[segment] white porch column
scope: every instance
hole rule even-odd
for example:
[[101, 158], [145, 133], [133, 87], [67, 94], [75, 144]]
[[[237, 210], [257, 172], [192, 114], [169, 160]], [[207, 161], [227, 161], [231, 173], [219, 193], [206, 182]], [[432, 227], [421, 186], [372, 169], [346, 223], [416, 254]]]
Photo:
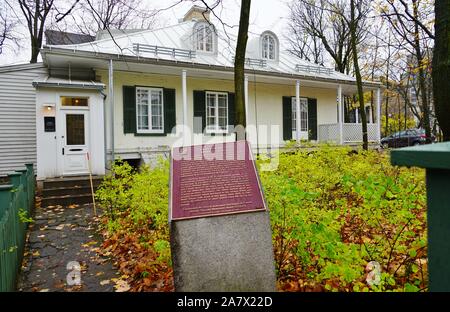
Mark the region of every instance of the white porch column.
[[343, 145], [343, 119], [344, 121], [343, 114], [342, 95], [342, 86], [340, 85], [338, 85], [337, 93], [338, 109], [338, 115], [339, 135], [339, 144]]
[[299, 143], [300, 141], [301, 122], [300, 103], [300, 80], [297, 80], [296, 83], [296, 139]]
[[182, 129], [183, 133], [183, 145], [187, 145], [189, 143], [185, 141], [187, 141], [188, 133], [186, 133], [188, 128], [188, 114], [187, 109], [188, 111], [187, 94], [187, 72], [186, 70], [182, 70], [182, 95], [183, 115], [183, 125]]
[[248, 127], [249, 121], [248, 109], [249, 103], [248, 104], [249, 100], [248, 83], [248, 76], [246, 73], [244, 80], [244, 94], [245, 100], [244, 98], [245, 104], [245, 121], [246, 127]]
[[[110, 115], [111, 121], [110, 125], [111, 127], [111, 141], [110, 139], [111, 145], [111, 163], [113, 166], [115, 159], [115, 154], [114, 133], [114, 93], [113, 72], [113, 60], [111, 59], [109, 60], [108, 75], [108, 83], [109, 81], [108, 88], [108, 93], [110, 109], [111, 110]], [[106, 143], [106, 137], [105, 139], [105, 145]], [[106, 152], [105, 154], [105, 159], [106, 157]]]
[[376, 102], [377, 108], [376, 106], [377, 112], [376, 118], [377, 126], [377, 139], [379, 144], [381, 140], [381, 91], [379, 87], [376, 92]]

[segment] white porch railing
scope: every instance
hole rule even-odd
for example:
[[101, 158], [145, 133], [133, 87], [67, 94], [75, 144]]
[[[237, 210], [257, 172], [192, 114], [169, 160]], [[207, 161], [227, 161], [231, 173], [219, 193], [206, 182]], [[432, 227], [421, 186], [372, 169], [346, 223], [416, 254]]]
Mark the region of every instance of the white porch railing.
[[[332, 142], [339, 143], [340, 138], [339, 133], [339, 123], [333, 124], [324, 124], [318, 125], [318, 138], [319, 142]], [[357, 143], [362, 142], [362, 124], [350, 123], [345, 123], [342, 125], [343, 135], [343, 143]], [[368, 142], [375, 142], [378, 140], [377, 136], [377, 132], [378, 126], [375, 122], [367, 125], [368, 129]]]

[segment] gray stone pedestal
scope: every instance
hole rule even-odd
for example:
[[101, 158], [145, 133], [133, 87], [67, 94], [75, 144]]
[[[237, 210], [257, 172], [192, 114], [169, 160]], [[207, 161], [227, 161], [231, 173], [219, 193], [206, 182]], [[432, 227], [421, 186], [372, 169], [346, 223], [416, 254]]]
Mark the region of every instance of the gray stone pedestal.
[[276, 280], [269, 213], [266, 209], [262, 211], [192, 219], [171, 221], [171, 244], [175, 287], [176, 291], [256, 291], [260, 292], [276, 290]]

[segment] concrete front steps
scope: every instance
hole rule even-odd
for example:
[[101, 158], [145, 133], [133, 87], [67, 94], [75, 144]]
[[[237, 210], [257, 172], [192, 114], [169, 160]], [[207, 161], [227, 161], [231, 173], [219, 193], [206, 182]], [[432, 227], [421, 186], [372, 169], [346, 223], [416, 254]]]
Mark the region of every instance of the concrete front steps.
[[[76, 204], [80, 205], [83, 204], [92, 203], [92, 197], [89, 176], [75, 176], [73, 177], [67, 177], [47, 179], [43, 181], [41, 206], [43, 207], [60, 205], [65, 206]], [[94, 193], [104, 177], [100, 176], [92, 176], [93, 181]]]

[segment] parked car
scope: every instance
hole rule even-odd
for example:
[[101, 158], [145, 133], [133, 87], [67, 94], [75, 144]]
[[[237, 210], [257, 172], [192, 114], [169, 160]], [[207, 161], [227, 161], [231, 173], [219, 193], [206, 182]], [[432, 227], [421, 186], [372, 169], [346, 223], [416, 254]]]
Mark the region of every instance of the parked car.
[[[426, 136], [425, 129], [414, 129], [417, 131], [426, 138]], [[432, 132], [431, 135], [431, 142], [434, 143], [435, 143], [437, 138], [436, 137]]]
[[[393, 148], [411, 146], [425, 144], [426, 142], [426, 137], [424, 129], [410, 129], [398, 132], [397, 132], [386, 137], [381, 139], [381, 146], [384, 148]], [[434, 142], [435, 138], [432, 134], [431, 141]]]

